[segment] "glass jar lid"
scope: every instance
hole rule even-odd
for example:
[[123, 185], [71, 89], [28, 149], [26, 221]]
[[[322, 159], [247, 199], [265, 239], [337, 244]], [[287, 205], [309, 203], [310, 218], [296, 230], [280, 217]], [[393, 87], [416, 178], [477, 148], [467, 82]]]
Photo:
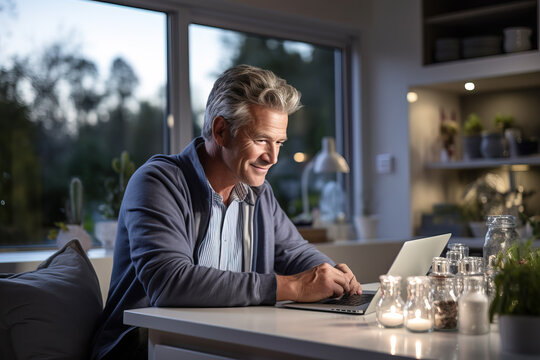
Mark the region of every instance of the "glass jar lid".
[[486, 226], [490, 227], [511, 228], [516, 226], [516, 220], [515, 216], [511, 215], [492, 215], [487, 217]]
[[439, 257], [434, 257], [432, 263], [432, 273], [435, 274], [445, 274], [449, 273], [449, 261], [447, 258]]

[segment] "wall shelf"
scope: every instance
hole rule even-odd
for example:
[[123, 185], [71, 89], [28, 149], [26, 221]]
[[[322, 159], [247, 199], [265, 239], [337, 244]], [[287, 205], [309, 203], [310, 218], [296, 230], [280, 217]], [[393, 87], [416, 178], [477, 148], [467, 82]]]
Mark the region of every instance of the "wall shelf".
[[425, 18], [423, 23], [430, 25], [458, 25], [471, 22], [476, 23], [480, 21], [490, 21], [510, 16], [518, 16], [527, 14], [530, 11], [534, 11], [536, 8], [536, 0], [525, 0], [493, 5], [492, 5], [452, 12], [434, 15]]
[[432, 162], [425, 164], [428, 169], [454, 170], [465, 169], [475, 169], [492, 168], [504, 166], [521, 165], [540, 166], [540, 155], [536, 154], [536, 155], [527, 156], [511, 158], [489, 159], [482, 159], [468, 160], [445, 162]]
[[[510, 27], [529, 27], [532, 31], [531, 41], [532, 49], [538, 51], [538, 0], [502, 0], [484, 1], [480, 0], [462, 1], [451, 0], [429, 1], [424, 0], [422, 9], [423, 27], [423, 64], [426, 65], [470, 59], [482, 55], [489, 57], [503, 54], [503, 29]], [[448, 48], [436, 50], [436, 41], [440, 39], [454, 38], [461, 42], [464, 39], [481, 36], [498, 36], [502, 42], [499, 50], [490, 50], [488, 55], [481, 52], [474, 56], [475, 52], [468, 51], [468, 55], [461, 46], [459, 54], [448, 56]]]

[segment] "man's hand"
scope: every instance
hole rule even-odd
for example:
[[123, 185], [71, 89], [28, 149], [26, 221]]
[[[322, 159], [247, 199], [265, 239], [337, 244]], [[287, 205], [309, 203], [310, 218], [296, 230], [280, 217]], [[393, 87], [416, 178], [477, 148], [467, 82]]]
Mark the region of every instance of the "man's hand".
[[298, 274], [287, 276], [277, 275], [277, 301], [288, 300], [292, 300], [300, 302], [313, 302], [330, 297], [338, 297], [344, 294], [362, 294], [361, 286], [356, 280], [354, 275], [347, 265], [343, 264], [339, 264], [334, 267], [325, 263]]

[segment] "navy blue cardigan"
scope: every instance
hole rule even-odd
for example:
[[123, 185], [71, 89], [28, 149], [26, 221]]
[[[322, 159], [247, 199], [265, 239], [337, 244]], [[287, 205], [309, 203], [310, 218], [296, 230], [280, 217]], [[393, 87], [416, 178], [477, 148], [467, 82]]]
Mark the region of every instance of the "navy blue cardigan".
[[171, 307], [190, 306], [194, 307], [268, 305], [274, 304], [276, 300], [276, 274], [295, 274], [325, 262], [334, 263], [303, 239], [277, 202], [268, 183], [252, 188], [255, 199], [253, 234], [253, 255], [252, 272], [231, 272], [197, 265], [197, 248], [207, 231], [211, 206], [211, 194], [202, 166], [199, 161], [196, 148], [205, 141], [198, 137], [179, 155], [155, 155], [134, 173], [127, 187], [120, 212], [110, 287], [101, 325], [94, 338], [93, 358], [101, 358], [126, 334], [135, 328], [123, 325], [123, 310], [152, 306]]

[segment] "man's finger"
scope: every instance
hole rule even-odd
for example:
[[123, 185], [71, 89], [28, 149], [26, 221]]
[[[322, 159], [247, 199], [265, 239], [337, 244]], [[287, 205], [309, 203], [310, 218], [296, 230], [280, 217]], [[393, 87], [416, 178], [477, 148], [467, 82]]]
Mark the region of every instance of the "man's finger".
[[335, 268], [343, 273], [344, 276], [349, 279], [350, 289], [350, 294], [354, 294], [355, 293], [360, 295], [362, 292], [361, 284], [357, 281], [355, 276], [352, 272], [348, 265], [347, 265], [343, 263], [335, 265]]
[[330, 272], [328, 274], [333, 282], [341, 286], [342, 290], [343, 291], [347, 293], [351, 292], [351, 287], [350, 278], [342, 271], [333, 267], [332, 267]]
[[334, 267], [340, 270], [345, 273], [352, 273], [352, 272], [349, 267], [345, 264], [343, 263], [339, 263], [341, 264], [338, 264]]

